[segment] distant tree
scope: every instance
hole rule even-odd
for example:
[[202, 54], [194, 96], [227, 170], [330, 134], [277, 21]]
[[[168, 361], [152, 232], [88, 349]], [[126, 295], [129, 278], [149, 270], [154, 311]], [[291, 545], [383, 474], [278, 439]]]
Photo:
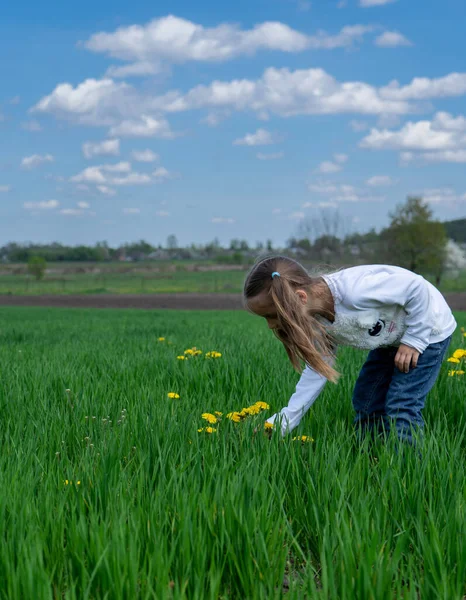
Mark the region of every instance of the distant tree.
[[167, 237], [167, 243], [166, 241], [167, 247], [167, 249], [172, 250], [174, 250], [178, 248], [178, 242], [177, 237], [173, 234], [172, 234]]
[[266, 250], [269, 252], [273, 251], [273, 244], [272, 240], [268, 239], [266, 242]]
[[446, 248], [447, 238], [444, 224], [432, 219], [432, 212], [427, 203], [418, 197], [408, 197], [405, 203], [397, 206], [396, 210], [390, 215], [391, 221], [389, 227], [382, 231], [381, 234], [386, 260], [417, 273], [429, 273], [435, 276], [437, 283], [439, 283], [446, 263]]
[[36, 278], [36, 280], [41, 280], [44, 276], [46, 269], [47, 264], [45, 259], [41, 256], [31, 256], [28, 261], [28, 272]]

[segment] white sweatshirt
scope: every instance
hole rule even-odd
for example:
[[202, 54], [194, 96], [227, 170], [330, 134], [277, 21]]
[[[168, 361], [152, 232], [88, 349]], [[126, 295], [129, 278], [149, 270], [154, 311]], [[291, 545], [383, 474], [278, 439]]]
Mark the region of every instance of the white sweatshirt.
[[[338, 344], [369, 350], [379, 347], [398, 346], [403, 343], [422, 353], [429, 344], [442, 341], [453, 333], [457, 324], [449, 307], [441, 293], [421, 276], [400, 267], [385, 265], [365, 265], [344, 269], [323, 277], [331, 290], [335, 307], [335, 319], [333, 323], [325, 319], [321, 319]], [[306, 365], [297, 384], [295, 393], [291, 397], [287, 406], [267, 420], [271, 423], [280, 418], [282, 435], [294, 429], [321, 392], [328, 380]]]

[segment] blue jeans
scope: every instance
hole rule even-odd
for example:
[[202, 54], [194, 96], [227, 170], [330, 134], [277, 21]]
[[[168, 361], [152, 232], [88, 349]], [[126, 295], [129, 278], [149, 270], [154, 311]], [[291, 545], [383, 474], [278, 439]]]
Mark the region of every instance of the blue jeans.
[[352, 402], [356, 412], [355, 426], [364, 433], [381, 433], [390, 431], [390, 425], [394, 423], [399, 440], [412, 443], [412, 428], [423, 428], [423, 418], [421, 412], [424, 407], [426, 397], [437, 379], [441, 365], [451, 341], [451, 336], [441, 342], [431, 344], [419, 356], [417, 366], [404, 374], [393, 364], [398, 348], [394, 347], [374, 349], [370, 352], [355, 385]]

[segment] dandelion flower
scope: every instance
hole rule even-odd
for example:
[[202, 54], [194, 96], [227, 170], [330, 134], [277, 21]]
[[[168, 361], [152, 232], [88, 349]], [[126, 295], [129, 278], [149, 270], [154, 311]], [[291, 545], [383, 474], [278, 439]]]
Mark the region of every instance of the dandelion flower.
[[451, 357], [447, 359], [447, 362], [454, 363], [460, 363], [460, 362], [459, 358], [455, 357]]
[[213, 424], [217, 423], [218, 419], [217, 418], [214, 414], [208, 413], [204, 413], [201, 415], [203, 419], [207, 421], [211, 424]]
[[177, 359], [180, 360], [185, 360], [186, 358], [186, 356], [182, 355], [177, 356]]
[[314, 439], [309, 436], [303, 435], [304, 436], [299, 436], [292, 438], [294, 442], [295, 441], [300, 441], [304, 443], [307, 442], [314, 442]]
[[455, 350], [452, 356], [455, 358], [460, 359], [465, 358], [466, 356], [466, 350], [464, 349], [458, 349], [456, 350]]
[[267, 403], [262, 401], [259, 401], [255, 403], [255, 406], [259, 407], [262, 410], [267, 410], [271, 407]]
[[205, 358], [219, 358], [223, 355], [219, 352], [215, 351], [209, 351], [211, 352], [207, 352], [205, 356], [207, 357]]
[[241, 413], [237, 412], [232, 412], [227, 414], [227, 418], [236, 423], [241, 421], [244, 417]]
[[219, 416], [221, 417], [223, 413], [218, 411], [215, 411], [215, 415]]
[[207, 433], [211, 434], [217, 431], [215, 428], [208, 426], [210, 427], [202, 428], [198, 429], [198, 432], [202, 432], [205, 431]]
[[272, 430], [273, 428], [273, 423], [267, 422], [264, 423], [264, 428], [267, 430]]
[[170, 392], [169, 394], [168, 392], [168, 398], [175, 399], [176, 399], [180, 398], [179, 394], [178, 394], [174, 392]]
[[167, 339], [164, 337], [159, 337], [158, 340], [159, 342], [163, 342]]

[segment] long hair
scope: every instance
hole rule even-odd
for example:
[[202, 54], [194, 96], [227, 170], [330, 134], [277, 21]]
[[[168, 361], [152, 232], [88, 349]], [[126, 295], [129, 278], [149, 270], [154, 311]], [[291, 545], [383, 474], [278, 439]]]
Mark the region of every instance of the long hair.
[[[244, 283], [243, 300], [243, 306], [248, 310], [247, 301], [265, 291], [271, 299], [277, 313], [278, 327], [273, 330], [274, 335], [282, 342], [292, 365], [296, 371], [301, 372], [301, 360], [330, 381], [334, 382], [338, 380], [339, 374], [328, 362], [334, 355], [335, 344], [326, 329], [314, 316], [305, 314], [300, 299], [294, 290], [303, 289], [308, 290], [318, 282], [319, 277], [311, 277], [305, 268], [295, 260], [281, 255], [276, 255], [259, 260], [249, 272]], [[279, 272], [280, 276], [272, 277], [274, 271]]]

